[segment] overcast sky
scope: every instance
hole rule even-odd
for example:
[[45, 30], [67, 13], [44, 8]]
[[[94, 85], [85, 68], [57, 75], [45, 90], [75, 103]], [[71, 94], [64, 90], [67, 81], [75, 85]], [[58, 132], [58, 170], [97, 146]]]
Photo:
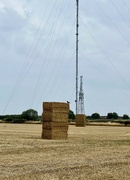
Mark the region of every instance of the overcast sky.
[[[70, 101], [70, 109], [75, 112], [75, 100], [76, 94], [75, 86], [76, 80], [75, 69], [75, 43], [76, 39], [75, 35], [76, 13], [76, 0], [4, 0], [0, 0], [0, 114], [19, 114], [28, 109], [34, 109], [38, 111], [39, 115], [42, 113], [42, 102], [46, 101], [51, 102], [55, 101], [62, 102]], [[109, 112], [116, 112], [120, 115], [126, 114], [130, 115], [130, 40], [130, 0], [79, 0], [79, 81], [81, 76], [83, 76], [84, 105], [86, 116], [96, 112], [101, 115], [105, 115]]]

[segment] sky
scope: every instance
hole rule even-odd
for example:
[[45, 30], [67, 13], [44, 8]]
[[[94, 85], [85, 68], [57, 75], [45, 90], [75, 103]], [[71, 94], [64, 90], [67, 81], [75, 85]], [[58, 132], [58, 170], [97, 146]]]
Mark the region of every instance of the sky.
[[[43, 102], [70, 102], [70, 108], [75, 114], [76, 84], [76, 11], [76, 0], [19, 0], [0, 0], [0, 87], [0, 114], [19, 114], [29, 109], [35, 109], [40, 116], [43, 110], [42, 105]], [[115, 112], [119, 115], [127, 114], [130, 116], [130, 56], [129, 50], [130, 46], [130, 0], [79, 0], [79, 45], [78, 78], [78, 90], [80, 87], [80, 76], [83, 76], [84, 106], [86, 116], [96, 112], [102, 115], [106, 115], [110, 112]]]

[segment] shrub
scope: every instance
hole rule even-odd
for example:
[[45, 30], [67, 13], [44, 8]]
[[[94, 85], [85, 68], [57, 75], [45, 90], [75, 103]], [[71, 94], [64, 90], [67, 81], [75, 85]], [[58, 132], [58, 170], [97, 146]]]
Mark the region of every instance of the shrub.
[[111, 112], [107, 114], [107, 119], [112, 119], [113, 117], [113, 112], [112, 114]]
[[14, 119], [13, 118], [12, 123], [25, 123], [27, 121], [24, 119]]
[[100, 119], [100, 115], [97, 113], [93, 113], [91, 116], [92, 119]]
[[111, 112], [107, 114], [107, 119], [118, 119], [119, 116], [118, 115], [116, 112], [111, 113]]
[[4, 122], [8, 122], [8, 123], [13, 121], [13, 118], [12, 117], [8, 117], [4, 119]]
[[71, 119], [72, 121], [75, 120], [75, 115], [73, 111], [71, 109], [68, 114], [68, 119]]
[[21, 115], [21, 119], [25, 119], [29, 121], [32, 120], [37, 120], [38, 116], [38, 112], [32, 109], [28, 109], [30, 110], [24, 111]]
[[123, 117], [123, 119], [129, 119], [129, 116], [126, 114], [124, 114]]
[[113, 112], [113, 119], [118, 119], [119, 116], [118, 115], [116, 112]]

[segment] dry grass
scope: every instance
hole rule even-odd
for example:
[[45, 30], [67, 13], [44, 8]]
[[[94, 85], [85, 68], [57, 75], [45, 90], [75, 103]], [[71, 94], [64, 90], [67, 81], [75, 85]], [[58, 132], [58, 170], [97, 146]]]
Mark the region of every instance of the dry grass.
[[68, 140], [45, 140], [41, 139], [42, 124], [0, 124], [0, 179], [19, 180], [52, 180], [50, 179], [59, 180], [125, 180], [130, 180], [130, 131], [129, 127], [121, 127], [99, 126], [91, 126], [81, 127], [69, 126], [69, 136]]

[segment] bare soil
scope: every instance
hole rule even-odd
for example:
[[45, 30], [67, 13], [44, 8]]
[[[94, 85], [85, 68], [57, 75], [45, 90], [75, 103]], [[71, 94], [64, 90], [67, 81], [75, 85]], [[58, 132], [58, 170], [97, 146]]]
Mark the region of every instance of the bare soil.
[[68, 140], [45, 140], [41, 139], [42, 124], [5, 124], [1, 123], [0, 126], [0, 180], [8, 179], [11, 180], [130, 180], [130, 127], [126, 127], [118, 126], [120, 127], [104, 126], [96, 126], [76, 127], [74, 124], [69, 126], [68, 136], [69, 134]]

